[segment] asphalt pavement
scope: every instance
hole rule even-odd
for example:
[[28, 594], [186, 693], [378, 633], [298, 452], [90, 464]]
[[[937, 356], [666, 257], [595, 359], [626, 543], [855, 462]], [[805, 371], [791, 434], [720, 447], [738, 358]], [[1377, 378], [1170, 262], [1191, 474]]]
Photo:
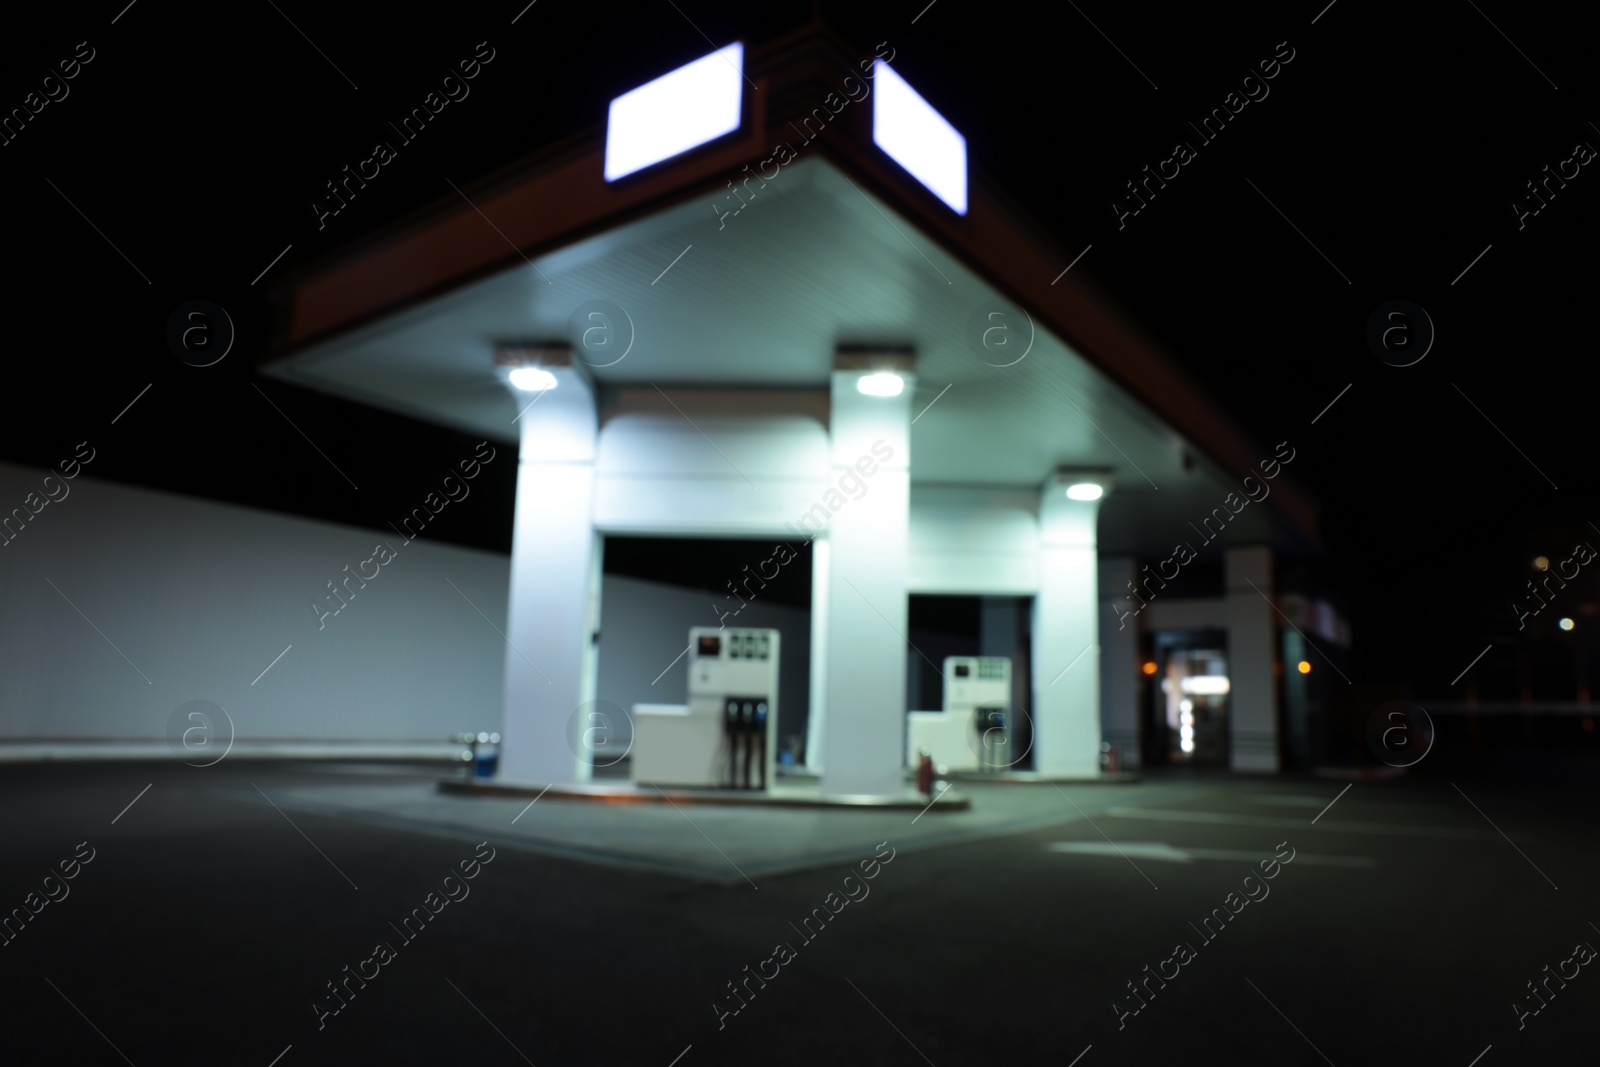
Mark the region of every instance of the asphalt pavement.
[[1048, 1057], [1052, 1063], [1481, 1064], [1589, 1061], [1600, 988], [1582, 945], [1600, 946], [1593, 767], [1582, 762], [1528, 759], [1379, 782], [1167, 772], [1121, 786], [969, 786], [971, 813], [732, 812], [439, 797], [434, 766], [230, 762], [209, 768], [127, 763], [11, 766], [0, 773], [0, 905], [10, 916], [0, 962], [10, 1023], [0, 1035], [0, 1064], [409, 1064], [988, 1064]]

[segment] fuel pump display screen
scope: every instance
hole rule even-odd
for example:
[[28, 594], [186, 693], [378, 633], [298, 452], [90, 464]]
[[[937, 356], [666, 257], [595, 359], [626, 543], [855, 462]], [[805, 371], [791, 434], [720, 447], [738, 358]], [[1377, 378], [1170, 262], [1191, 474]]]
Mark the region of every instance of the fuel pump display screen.
[[697, 655], [703, 657], [718, 657], [720, 653], [720, 638], [714, 635], [703, 635], [698, 638], [698, 650]]

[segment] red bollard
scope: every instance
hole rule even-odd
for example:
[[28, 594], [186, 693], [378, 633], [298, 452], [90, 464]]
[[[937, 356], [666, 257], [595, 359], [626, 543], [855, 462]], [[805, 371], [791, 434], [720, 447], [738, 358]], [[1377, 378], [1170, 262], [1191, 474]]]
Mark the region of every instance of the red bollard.
[[1117, 747], [1108, 743], [1102, 743], [1102, 769], [1104, 773], [1117, 774], [1120, 770], [1120, 754]]

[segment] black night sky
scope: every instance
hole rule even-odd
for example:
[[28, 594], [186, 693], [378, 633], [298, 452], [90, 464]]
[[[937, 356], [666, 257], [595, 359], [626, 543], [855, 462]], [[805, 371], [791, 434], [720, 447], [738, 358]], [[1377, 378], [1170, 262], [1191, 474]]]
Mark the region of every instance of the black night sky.
[[[1420, 696], [1460, 697], [1450, 682], [1489, 641], [1479, 691], [1513, 699], [1520, 640], [1537, 668], [1536, 696], [1572, 698], [1570, 642], [1585, 640], [1600, 587], [1588, 568], [1519, 634], [1513, 608], [1539, 555], [1562, 561], [1582, 539], [1600, 544], [1592, 462], [1588, 259], [1600, 193], [1574, 145], [1600, 145], [1587, 39], [1569, 12], [1466, 3], [1399, 9], [1367, 0], [1215, 6], [1039, 5], [914, 0], [892, 4], [821, 4], [822, 16], [864, 54], [887, 39], [902, 73], [967, 136], [973, 159], [1047, 231], [1126, 305], [1260, 442], [1295, 441], [1295, 473], [1323, 502], [1325, 557], [1293, 572], [1299, 585], [1339, 603], [1354, 625], [1353, 677], [1365, 683], [1409, 682]], [[60, 62], [91, 53], [67, 88], [0, 148], [0, 182], [8, 201], [10, 380], [0, 430], [0, 459], [51, 466], [86, 438], [97, 450], [95, 477], [379, 528], [471, 444], [450, 431], [254, 378], [271, 323], [258, 274], [289, 244], [279, 275], [403, 220], [484, 174], [600, 121], [609, 98], [734, 38], [760, 42], [807, 21], [808, 4], [537, 2], [510, 26], [520, 2], [426, 7], [243, 5], [116, 1], [11, 12], [0, 50], [4, 109], [16, 107]], [[309, 204], [324, 181], [365, 155], [376, 131], [482, 40], [496, 51], [454, 120], [429, 131], [320, 232]], [[1111, 202], [1147, 167], [1156, 168], [1260, 61], [1292, 51], [1262, 97], [1249, 104], [1121, 228]], [[168, 315], [192, 298], [226, 306], [240, 333], [229, 359], [203, 370], [178, 363], [163, 341]], [[1369, 314], [1397, 298], [1423, 306], [1438, 332], [1427, 358], [1408, 368], [1382, 363], [1364, 340]], [[508, 548], [514, 465], [495, 465], [480, 484], [494, 504], [440, 519], [437, 536], [462, 544]], [[1548, 167], [1566, 173], [1520, 222], [1512, 205]], [[354, 492], [284, 419], [306, 430], [361, 487]], [[1555, 630], [1561, 614], [1580, 620], [1574, 635]], [[148, 384], [128, 418], [109, 423]]]

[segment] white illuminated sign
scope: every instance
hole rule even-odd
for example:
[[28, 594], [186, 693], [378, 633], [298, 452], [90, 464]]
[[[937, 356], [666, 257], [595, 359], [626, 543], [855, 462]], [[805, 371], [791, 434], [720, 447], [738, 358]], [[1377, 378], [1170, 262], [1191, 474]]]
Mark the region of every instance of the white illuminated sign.
[[735, 43], [688, 64], [614, 99], [610, 104], [604, 166], [604, 179], [611, 182], [736, 130], [741, 123], [743, 46]]
[[873, 119], [873, 142], [958, 214], [966, 214], [968, 181], [965, 138], [881, 59], [875, 65], [875, 87]]
[[1230, 692], [1230, 681], [1228, 677], [1216, 675], [1201, 675], [1184, 678], [1180, 684], [1181, 691], [1188, 694], [1203, 695], [1223, 695]]

